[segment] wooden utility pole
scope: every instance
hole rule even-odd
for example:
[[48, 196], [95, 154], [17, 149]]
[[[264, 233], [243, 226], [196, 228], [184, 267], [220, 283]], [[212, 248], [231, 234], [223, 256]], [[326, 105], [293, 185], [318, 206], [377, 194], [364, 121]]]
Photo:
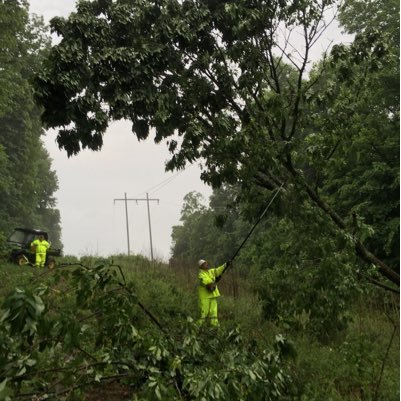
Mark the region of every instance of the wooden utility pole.
[[126, 219], [127, 240], [128, 254], [129, 256], [130, 254], [129, 228], [128, 221], [128, 216], [127, 201], [135, 201], [138, 205], [138, 201], [146, 201], [147, 203], [148, 220], [149, 230], [150, 241], [151, 257], [152, 262], [154, 258], [153, 255], [153, 244], [152, 237], [151, 224], [150, 211], [149, 202], [152, 201], [157, 201], [159, 204], [159, 199], [153, 199], [149, 198], [148, 193], [146, 193], [146, 198], [127, 198], [126, 192], [125, 195], [123, 199], [114, 199], [114, 203], [117, 201], [125, 201]]
[[125, 203], [125, 208], [126, 222], [126, 226], [127, 244], [127, 254], [130, 255], [130, 248], [129, 229], [128, 216], [127, 199], [128, 201], [126, 193], [124, 193], [124, 199], [114, 199], [114, 205], [116, 201], [124, 201]]

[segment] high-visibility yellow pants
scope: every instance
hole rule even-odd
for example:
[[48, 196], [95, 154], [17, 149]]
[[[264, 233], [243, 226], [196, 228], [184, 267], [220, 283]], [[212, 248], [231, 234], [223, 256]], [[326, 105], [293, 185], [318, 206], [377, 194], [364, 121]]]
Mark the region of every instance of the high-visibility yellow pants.
[[199, 323], [202, 324], [206, 321], [211, 325], [216, 327], [219, 325], [217, 315], [217, 298], [205, 298], [199, 300], [200, 316]]
[[40, 267], [44, 267], [45, 265], [46, 257], [46, 253], [36, 253], [35, 266], [39, 268]]

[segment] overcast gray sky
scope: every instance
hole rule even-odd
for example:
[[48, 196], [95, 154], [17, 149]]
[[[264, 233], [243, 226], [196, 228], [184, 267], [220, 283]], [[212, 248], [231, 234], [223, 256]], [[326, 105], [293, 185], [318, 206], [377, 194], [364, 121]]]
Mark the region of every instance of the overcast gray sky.
[[[111, 124], [104, 138], [104, 144], [101, 152], [83, 151], [78, 155], [68, 159], [64, 151], [60, 151], [55, 143], [56, 131], [49, 131], [44, 139], [45, 145], [53, 161], [53, 168], [57, 174], [59, 182], [59, 189], [56, 194], [58, 202], [57, 206], [61, 214], [62, 238], [65, 253], [78, 256], [89, 255], [105, 256], [127, 252], [127, 239], [124, 201], [112, 202], [116, 198], [124, 198], [124, 192], [130, 198], [145, 198], [148, 191], [150, 198], [160, 199], [159, 203], [150, 201], [150, 211], [152, 227], [153, 251], [156, 258], [168, 260], [171, 246], [171, 227], [178, 224], [183, 198], [188, 192], [195, 191], [202, 193], [207, 201], [212, 191], [199, 180], [200, 169], [195, 165], [189, 167], [181, 173], [165, 173], [164, 165], [169, 156], [166, 146], [154, 144], [152, 140], [138, 142], [131, 130], [130, 122], [120, 121]], [[131, 253], [139, 253], [150, 257], [150, 245], [146, 202], [137, 202], [130, 201], [128, 205], [130, 244]], [[75, 8], [75, 0], [30, 0], [30, 12], [43, 16], [47, 23], [53, 16], [68, 16]], [[341, 39], [340, 31], [335, 25], [327, 31], [325, 39], [315, 47], [315, 55], [320, 54], [332, 41], [337, 42]]]

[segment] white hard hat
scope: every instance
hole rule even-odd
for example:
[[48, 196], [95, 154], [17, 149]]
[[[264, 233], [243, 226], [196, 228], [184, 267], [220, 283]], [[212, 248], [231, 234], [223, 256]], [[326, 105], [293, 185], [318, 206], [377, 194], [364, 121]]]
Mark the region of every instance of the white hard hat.
[[205, 262], [206, 264], [206, 260], [200, 259], [198, 262], [198, 266], [201, 267]]

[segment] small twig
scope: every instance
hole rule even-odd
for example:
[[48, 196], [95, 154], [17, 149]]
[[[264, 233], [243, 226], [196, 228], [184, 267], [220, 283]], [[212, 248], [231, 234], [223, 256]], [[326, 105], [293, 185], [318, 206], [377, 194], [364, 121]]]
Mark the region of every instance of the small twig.
[[[122, 378], [133, 377], [135, 377], [135, 375], [129, 373], [125, 373], [123, 374], [113, 375], [100, 378], [101, 379], [95, 380], [95, 379], [91, 381], [73, 386], [64, 389], [60, 391], [56, 391], [48, 392], [48, 394], [55, 394], [60, 395], [65, 394], [74, 390], [91, 385], [92, 384], [98, 384], [99, 382], [112, 381], [116, 381]], [[26, 398], [41, 395], [44, 393], [42, 392], [32, 392], [30, 393], [24, 393], [17, 395], [16, 394], [16, 398]]]
[[358, 273], [359, 276], [365, 279], [372, 284], [379, 287], [384, 289], [388, 291], [390, 291], [399, 295], [400, 294], [400, 290], [396, 288], [389, 286], [364, 274], [360, 273]]
[[81, 348], [82, 347], [76, 346], [75, 347], [76, 349], [96, 362], [98, 362], [96, 358], [97, 357], [95, 357], [86, 351]]
[[93, 313], [87, 316], [83, 317], [77, 320], [80, 322], [84, 322], [82, 321], [88, 320], [94, 317], [98, 316], [102, 314], [102, 311], [100, 310], [98, 310]]
[[395, 335], [397, 328], [395, 324], [394, 327], [387, 349], [384, 358], [382, 362], [379, 378], [376, 384], [373, 399], [373, 401], [377, 401], [378, 399], [378, 391], [381, 384], [382, 379], [384, 370], [385, 364], [388, 358], [389, 352]]
[[123, 279], [124, 285], [126, 285], [126, 280], [121, 267], [118, 265], [111, 265], [117, 267]]

